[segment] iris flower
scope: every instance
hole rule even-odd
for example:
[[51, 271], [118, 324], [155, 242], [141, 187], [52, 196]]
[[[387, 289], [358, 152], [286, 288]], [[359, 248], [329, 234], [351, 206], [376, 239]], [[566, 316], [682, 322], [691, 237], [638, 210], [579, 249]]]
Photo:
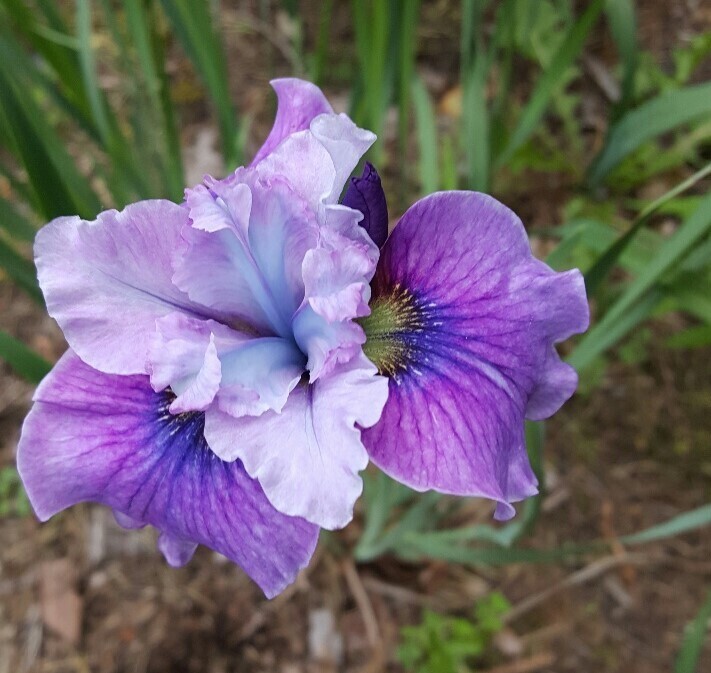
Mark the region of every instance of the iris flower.
[[80, 501], [96, 501], [112, 508], [119, 523], [128, 528], [151, 525], [159, 531], [158, 546], [171, 566], [186, 564], [200, 543], [238, 563], [271, 598], [285, 588], [310, 560], [321, 528], [340, 529], [351, 520], [368, 460], [411, 488], [494, 499], [499, 519], [514, 515], [512, 504], [537, 492], [524, 444], [524, 418], [541, 419], [553, 414], [576, 389], [576, 373], [558, 357], [554, 344], [587, 328], [588, 314], [582, 278], [577, 270], [557, 274], [532, 256], [522, 224], [511, 211], [486, 194], [446, 191], [425, 198], [408, 209], [387, 241], [387, 206], [377, 172], [368, 164], [361, 178], [348, 178], [376, 137], [333, 109], [316, 86], [298, 79], [275, 80], [278, 108], [274, 128], [250, 165], [221, 180], [207, 176], [202, 184], [186, 191], [184, 204], [152, 199], [102, 213], [91, 223], [72, 216], [55, 219], [38, 232], [35, 248], [38, 277], [49, 311], [63, 331], [70, 347], [37, 390], [18, 447], [18, 467], [34, 509], [41, 521]]

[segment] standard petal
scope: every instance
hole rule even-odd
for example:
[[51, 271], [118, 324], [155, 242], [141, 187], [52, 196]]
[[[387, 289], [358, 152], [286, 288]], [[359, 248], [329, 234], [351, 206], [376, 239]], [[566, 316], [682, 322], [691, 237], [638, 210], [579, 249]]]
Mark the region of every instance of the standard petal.
[[302, 517], [327, 529], [343, 528], [351, 519], [354, 505], [362, 490], [362, 482], [358, 472], [366, 468], [368, 457], [361, 441], [361, 427], [370, 427], [377, 421], [387, 396], [387, 381], [376, 374], [375, 368], [362, 354], [311, 385], [301, 385], [294, 389], [281, 413], [269, 412], [257, 418], [244, 417], [236, 419], [214, 409], [206, 411], [205, 436], [211, 449], [224, 460], [241, 460], [250, 475], [258, 480], [273, 506], [283, 513]]
[[334, 204], [338, 201], [346, 181], [362, 156], [377, 138], [374, 134], [358, 127], [344, 114], [322, 114], [312, 121], [309, 130], [301, 131], [288, 136], [278, 147], [255, 167], [260, 175], [266, 178], [278, 176], [285, 179], [315, 212], [320, 212], [325, 204]]
[[295, 78], [272, 79], [271, 84], [277, 95], [278, 103], [275, 121], [270, 133], [262, 146], [253, 159], [251, 165], [255, 165], [274, 150], [285, 138], [296, 132], [308, 129], [312, 120], [317, 116], [324, 113], [333, 113], [333, 109], [320, 89], [315, 85], [309, 82]]
[[228, 464], [218, 459], [205, 443], [203, 413], [173, 415], [168, 412], [169, 395], [153, 392], [147, 376], [114, 376], [95, 371], [69, 351], [36, 391], [34, 406], [26, 420], [18, 448], [18, 468], [33, 507], [41, 521], [78, 502], [95, 501], [113, 508], [129, 525], [151, 524], [161, 531], [160, 547], [170, 563], [177, 566], [188, 559], [196, 543], [207, 545], [241, 566], [270, 597], [280, 592], [308, 562], [314, 550], [319, 529], [303, 520], [278, 513], [269, 503], [257, 481], [250, 479], [239, 460]]
[[373, 285], [372, 316], [364, 322], [368, 340], [364, 349], [390, 377], [390, 395], [380, 423], [363, 433], [372, 460], [392, 476], [418, 490], [434, 489], [453, 494], [485, 496], [501, 502], [496, 515], [504, 518], [513, 514], [510, 504], [536, 493], [536, 481], [526, 456], [523, 431], [525, 417], [540, 418], [553, 414], [574, 391], [575, 373], [557, 357], [553, 344], [587, 328], [588, 309], [581, 275], [576, 271], [559, 274], [532, 257], [523, 226], [513, 213], [489, 196], [470, 192], [452, 192], [433, 195], [415, 204], [403, 217], [384, 247]]
[[35, 253], [39, 282], [44, 293], [49, 313], [57, 320], [69, 344], [83, 360], [95, 368], [110, 373], [131, 374], [146, 373], [146, 356], [157, 318], [177, 310], [199, 315], [201, 311], [171, 281], [173, 273], [171, 258], [181, 243], [180, 231], [188, 222], [187, 210], [168, 201], [154, 200], [135, 203], [118, 212], [114, 210], [103, 212], [91, 223], [76, 217], [61, 217], [46, 225], [36, 236]]
[[359, 211], [363, 214], [363, 219], [360, 224], [379, 248], [383, 246], [388, 234], [388, 214], [386, 198], [379, 175], [371, 163], [366, 162], [362, 175], [358, 177], [351, 177], [346, 191], [342, 201], [343, 205]]

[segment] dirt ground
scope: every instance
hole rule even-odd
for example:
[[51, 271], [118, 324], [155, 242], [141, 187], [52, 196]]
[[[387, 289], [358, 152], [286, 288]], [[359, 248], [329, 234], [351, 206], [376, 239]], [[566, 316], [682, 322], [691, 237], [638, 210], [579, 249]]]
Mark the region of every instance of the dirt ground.
[[[711, 495], [711, 362], [709, 351], [670, 351], [661, 345], [682, 318], [653, 323], [645, 354], [631, 365], [614, 359], [592, 392], [578, 395], [548, 424], [545, 454], [548, 491], [536, 529], [524, 544], [538, 549], [601, 538], [613, 541], [612, 552], [552, 565], [472, 568], [437, 562], [409, 564], [387, 556], [356, 567], [348, 553], [361, 530], [359, 517], [332, 545], [322, 540], [313, 562], [292, 587], [269, 602], [239, 569], [203, 547], [185, 569], [170, 569], [156, 550], [152, 531], [123, 531], [104, 509], [90, 505], [78, 506], [41, 525], [30, 515], [0, 516], [0, 673], [304, 673], [401, 671], [394, 655], [402, 625], [418, 622], [424, 607], [455, 614], [466, 613], [477, 598], [494, 589], [502, 592], [514, 606], [506, 625], [478, 670], [500, 673], [666, 673], [671, 670], [685, 624], [694, 616], [711, 585], [711, 530], [697, 531], [672, 540], [626, 549], [615, 539], [709, 502]], [[255, 116], [253, 146], [269, 127], [269, 99], [264, 83], [270, 76], [256, 18], [247, 34], [229, 41], [236, 99]], [[673, 45], [701, 29], [709, 17], [698, 2], [639, 2], [642, 41], [664, 61]], [[0, 325], [54, 361], [65, 347], [57, 327], [12, 286], [0, 278]], [[12, 464], [21, 421], [29, 406], [32, 390], [0, 363], [0, 468]], [[566, 176], [545, 176], [516, 190], [514, 207], [533, 225], [559, 221], [560, 206], [572, 195]], [[422, 62], [439, 76], [443, 91], [457, 68], [446, 33], [456, 18], [449, 2], [424, 3], [432, 19], [422, 38]], [[183, 107], [187, 142], [205, 166], [212, 160], [205, 105], [199, 102]], [[226, 3], [231, 17], [260, 17], [256, 3]], [[601, 28], [588, 49], [604, 55], [609, 46]], [[279, 47], [271, 55], [276, 72], [289, 71]], [[472, 520], [488, 519], [489, 505], [472, 505]], [[711, 671], [711, 645], [707, 645], [699, 672]], [[334, 30], [349, 31], [339, 12], [334, 13]], [[305, 3], [308, 17], [316, 12], [315, 3]]]

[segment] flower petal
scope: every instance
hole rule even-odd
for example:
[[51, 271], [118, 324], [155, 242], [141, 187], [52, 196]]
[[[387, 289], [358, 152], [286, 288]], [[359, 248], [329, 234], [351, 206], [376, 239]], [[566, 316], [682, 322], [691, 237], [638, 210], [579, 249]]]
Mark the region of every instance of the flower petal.
[[362, 490], [362, 482], [358, 472], [366, 467], [368, 458], [360, 437], [360, 427], [368, 427], [377, 422], [387, 395], [387, 380], [376, 375], [375, 368], [362, 354], [311, 385], [301, 385], [294, 389], [281, 413], [268, 412], [258, 418], [245, 417], [235, 419], [212, 408], [206, 412], [205, 436], [211, 449], [224, 460], [241, 460], [249, 474], [258, 480], [273, 506], [283, 513], [302, 517], [327, 529], [343, 528], [351, 519], [354, 505]]
[[207, 176], [205, 185], [185, 192], [192, 225], [182, 233], [186, 243], [176, 260], [174, 282], [196, 302], [228, 316], [235, 322], [251, 327], [256, 334], [291, 336], [291, 317], [303, 299], [302, 260], [307, 250], [316, 244], [318, 229], [315, 214], [284, 180], [278, 177], [260, 179], [254, 169], [238, 169], [234, 174], [219, 182]]
[[393, 477], [418, 490], [433, 489], [453, 494], [486, 496], [500, 502], [498, 517], [513, 516], [511, 503], [536, 493], [536, 481], [526, 456], [523, 430], [525, 417], [540, 419], [555, 412], [575, 389], [575, 373], [558, 359], [553, 344], [588, 328], [588, 310], [582, 278], [577, 270], [558, 274], [531, 256], [524, 228], [515, 214], [489, 196], [471, 192], [448, 192], [424, 198], [407, 211], [384, 246], [373, 284], [372, 317], [365, 320], [366, 352], [390, 377], [390, 395], [380, 423], [363, 433], [372, 460]]
[[93, 223], [75, 217], [63, 217], [52, 221], [37, 234], [35, 252], [39, 280], [50, 315], [56, 319], [70, 345], [84, 361], [96, 368], [109, 373], [134, 374], [145, 373], [147, 352], [157, 319], [177, 309], [196, 315], [201, 311], [172, 282], [172, 256], [181, 243], [180, 231], [188, 222], [186, 209], [167, 201], [153, 200], [132, 204], [120, 212], [112, 210], [101, 213]]
[[366, 231], [375, 244], [380, 248], [384, 244], [388, 234], [388, 212], [386, 199], [379, 175], [371, 163], [366, 162], [362, 175], [358, 177], [351, 177], [346, 191], [342, 201], [344, 205], [363, 213], [363, 220], [359, 223]]
[[148, 523], [161, 531], [160, 547], [171, 564], [178, 565], [186, 561], [197, 543], [207, 545], [241, 566], [258, 583], [269, 597], [274, 596], [294, 579], [299, 569], [307, 564], [317, 543], [318, 529], [302, 519], [286, 516], [273, 509], [256, 480], [250, 479], [239, 460], [228, 464], [219, 460], [204, 442], [204, 413], [173, 415], [168, 412], [169, 396], [153, 391], [146, 376], [113, 376], [94, 371], [69, 350], [38, 388], [33, 408], [25, 422], [18, 450], [18, 468], [34, 509], [42, 521], [65, 508], [82, 501], [95, 501], [112, 507], [119, 515], [119, 520], [133, 526]]
[[270, 133], [262, 146], [253, 159], [251, 165], [255, 165], [274, 150], [285, 138], [296, 132], [308, 129], [312, 120], [317, 116], [323, 113], [333, 113], [333, 110], [320, 89], [315, 85], [309, 82], [295, 78], [280, 78], [270, 82], [277, 95], [278, 103], [275, 121]]
[[261, 176], [266, 178], [278, 176], [285, 179], [315, 212], [320, 212], [324, 204], [336, 204], [347, 179], [363, 155], [376, 139], [374, 134], [358, 127], [344, 114], [322, 114], [312, 121], [309, 130], [301, 131], [288, 136], [277, 148], [257, 165], [256, 169]]
[[370, 284], [379, 255], [379, 250], [359, 225], [359, 212], [341, 205], [329, 205], [324, 209], [324, 220], [317, 247], [306, 253], [302, 267], [306, 299], [293, 320], [294, 337], [307, 356], [311, 382], [329, 373], [336, 364], [346, 362], [360, 351], [365, 338], [362, 328], [352, 320], [369, 314]]

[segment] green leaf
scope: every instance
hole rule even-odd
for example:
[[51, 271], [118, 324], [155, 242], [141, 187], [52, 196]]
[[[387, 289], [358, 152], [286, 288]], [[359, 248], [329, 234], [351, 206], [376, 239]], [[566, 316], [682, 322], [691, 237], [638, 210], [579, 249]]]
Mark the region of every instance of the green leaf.
[[605, 251], [585, 274], [585, 285], [588, 296], [595, 295], [602, 282], [613, 268], [624, 251], [638, 233], [648, 222], [650, 217], [668, 202], [696, 184], [702, 179], [711, 173], [711, 162], [702, 169], [645, 207], [634, 220], [632, 226]]
[[0, 228], [7, 232], [8, 235], [15, 240], [27, 241], [28, 242], [34, 239], [36, 232], [36, 228], [21, 215], [16, 210], [7, 200], [0, 198]]
[[210, 3], [205, 0], [162, 0], [162, 5], [174, 28], [177, 36], [207, 88], [217, 113], [222, 138], [225, 163], [229, 166], [235, 166], [240, 163], [241, 153], [238, 143], [239, 131], [236, 112], [230, 98], [228, 81], [227, 64], [221, 39], [212, 22], [210, 10]]
[[90, 220], [101, 209], [101, 204], [85, 179], [77, 170], [73, 160], [66, 151], [61, 140], [47, 122], [45, 114], [27, 93], [23, 94], [15, 82], [8, 78], [0, 63], [0, 88], [3, 92], [0, 102], [0, 113], [12, 133], [15, 149], [27, 172], [44, 216], [49, 219], [57, 216], [77, 213]]
[[430, 96], [423, 82], [416, 76], [412, 81], [412, 95], [414, 104], [419, 154], [419, 167], [421, 191], [424, 195], [436, 191], [439, 187], [436, 120], [434, 110]]
[[33, 383], [37, 383], [51, 370], [51, 365], [21, 342], [5, 332], [0, 330], [0, 358], [6, 361], [15, 372], [23, 378]]
[[587, 7], [578, 21], [574, 24], [553, 58], [551, 63], [539, 79], [515, 129], [505, 149], [497, 159], [497, 165], [504, 165], [528, 139], [534, 133], [552, 98], [559, 90], [565, 72], [572, 64], [580, 52], [589, 33], [603, 8], [604, 0], [594, 0]]
[[707, 526], [711, 524], [711, 504], [708, 504], [674, 517], [662, 523], [639, 532], [621, 537], [620, 540], [625, 544], [636, 545], [671, 537]]
[[613, 332], [619, 335], [620, 331], [618, 323], [623, 324], [630, 322], [630, 316], [641, 310], [639, 306], [635, 306], [673, 265], [681, 261], [684, 256], [711, 228], [711, 193], [703, 199], [695, 212], [683, 224], [672, 237], [665, 241], [656, 254], [604, 316], [602, 320], [585, 335], [569, 359], [570, 364], [579, 369], [590, 363], [593, 359], [615, 343], [609, 335]]
[[711, 83], [706, 83], [680, 89], [663, 94], [629, 112], [614, 125], [608, 134], [604, 147], [588, 169], [587, 182], [593, 188], [599, 185], [622, 160], [648, 141], [662, 134], [705, 115], [711, 114]]
[[638, 62], [638, 45], [636, 33], [637, 27], [633, 0], [607, 0], [605, 9], [613, 38], [615, 40], [622, 63], [623, 75], [621, 89], [621, 97], [615, 106], [613, 114], [617, 117], [626, 110], [634, 99], [635, 76]]
[[708, 634], [709, 626], [709, 622], [711, 619], [711, 591], [709, 591], [699, 611], [696, 616], [686, 627], [681, 647], [676, 660], [674, 669], [675, 673], [694, 673], [698, 671], [701, 673], [698, 667], [705, 640]]
[[3, 240], [0, 238], [0, 268], [32, 297], [38, 303], [43, 304], [43, 299], [37, 281], [34, 265]]

